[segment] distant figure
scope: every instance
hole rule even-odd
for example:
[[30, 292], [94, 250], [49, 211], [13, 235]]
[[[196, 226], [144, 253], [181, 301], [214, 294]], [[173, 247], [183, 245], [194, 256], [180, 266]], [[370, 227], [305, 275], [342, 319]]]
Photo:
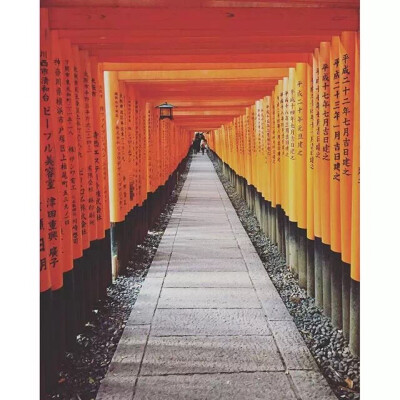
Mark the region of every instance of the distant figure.
[[193, 154], [196, 154], [195, 143], [195, 139], [193, 139], [191, 145], [191, 149]]
[[193, 142], [193, 146], [195, 154], [197, 154], [200, 150], [200, 138], [198, 137], [196, 137]]
[[200, 146], [202, 153], [202, 155], [204, 155], [204, 151], [208, 148], [206, 139], [205, 138], [201, 140]]

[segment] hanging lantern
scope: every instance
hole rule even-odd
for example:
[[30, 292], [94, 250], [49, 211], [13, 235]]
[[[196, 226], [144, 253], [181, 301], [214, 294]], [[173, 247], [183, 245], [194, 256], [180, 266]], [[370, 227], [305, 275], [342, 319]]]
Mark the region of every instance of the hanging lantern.
[[160, 120], [167, 118], [172, 120], [173, 118], [173, 113], [172, 109], [175, 107], [171, 104], [169, 104], [166, 102], [162, 104], [161, 104], [155, 107], [160, 109]]

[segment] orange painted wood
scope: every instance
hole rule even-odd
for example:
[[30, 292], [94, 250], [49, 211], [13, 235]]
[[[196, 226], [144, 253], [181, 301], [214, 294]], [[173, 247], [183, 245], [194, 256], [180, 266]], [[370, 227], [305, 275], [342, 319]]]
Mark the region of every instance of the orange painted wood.
[[194, 105], [190, 106], [177, 106], [176, 111], [174, 111], [174, 115], [184, 115], [183, 113], [191, 112], [196, 114], [201, 115], [201, 113], [228, 113], [229, 115], [233, 113], [236, 114], [236, 113], [243, 114], [246, 107], [241, 105], [217, 106]]
[[53, 237], [49, 237], [49, 228], [48, 211], [53, 212], [49, 207], [49, 199], [51, 196], [51, 191], [56, 192], [51, 187], [49, 180], [51, 172], [49, 162], [53, 162], [48, 157], [53, 144], [51, 140], [52, 134], [51, 122], [50, 118], [51, 112], [49, 104], [50, 100], [47, 93], [49, 89], [48, 65], [49, 63], [49, 32], [47, 24], [47, 11], [42, 9], [41, 11], [40, 42], [40, 226], [40, 260], [39, 264], [40, 268], [40, 292], [48, 291], [52, 286], [51, 277], [51, 268], [49, 254], [49, 247]]
[[275, 94], [275, 109], [276, 113], [275, 120], [275, 143], [276, 153], [275, 176], [275, 186], [276, 204], [282, 206], [282, 171], [281, 173], [282, 165], [282, 134], [283, 130], [282, 123], [282, 109], [280, 101], [282, 96], [283, 86], [283, 81], [279, 80], [277, 85], [274, 90]]
[[102, 65], [98, 63], [97, 67], [98, 85], [98, 101], [99, 105], [100, 133], [99, 139], [101, 144], [100, 151], [101, 151], [102, 167], [101, 166], [102, 172], [101, 173], [102, 179], [103, 195], [104, 225], [104, 229], [110, 229], [110, 216], [109, 193], [108, 168], [107, 136], [106, 127], [105, 97], [104, 86], [104, 73]]
[[74, 94], [76, 118], [76, 128], [78, 147], [79, 173], [80, 189], [80, 205], [81, 221], [82, 243], [83, 250], [88, 248], [90, 244], [88, 207], [88, 202], [89, 198], [88, 193], [87, 161], [86, 154], [86, 140], [84, 122], [84, 113], [83, 90], [82, 85], [83, 81], [82, 74], [82, 66], [81, 55], [77, 47], [72, 47], [73, 59], [73, 78]]
[[311, 7], [316, 7], [321, 8], [325, 7], [344, 8], [359, 8], [359, 2], [355, 0], [336, 0], [332, 1], [314, 0], [292, 0], [288, 1], [283, 0], [279, 1], [264, 0], [250, 1], [244, 0], [240, 1], [230, 0], [135, 0], [133, 3], [132, 0], [42, 0], [42, 6], [66, 6], [81, 7], [85, 6], [120, 7], [145, 7], [160, 8], [158, 7], [169, 8], [175, 7], [184, 8], [206, 8], [229, 7], [234, 9], [239, 7], [264, 8], [277, 7], [288, 8]]
[[296, 223], [298, 219], [297, 207], [298, 197], [296, 181], [297, 158], [296, 143], [296, 72], [294, 68], [289, 69], [288, 84], [288, 174], [287, 179], [288, 201], [287, 205], [288, 209], [289, 220]]
[[103, 239], [105, 236], [105, 230], [104, 193], [103, 166], [103, 157], [102, 144], [103, 136], [101, 132], [102, 128], [101, 114], [100, 112], [101, 106], [99, 98], [99, 84], [98, 80], [99, 76], [98, 71], [98, 61], [94, 58], [90, 58], [89, 62], [90, 62], [91, 85], [90, 89], [92, 105], [93, 125], [93, 134], [94, 172], [96, 185], [95, 186], [95, 208], [97, 229], [97, 239]]
[[307, 227], [307, 117], [308, 113], [307, 104], [308, 89], [307, 72], [307, 64], [303, 63], [299, 63], [296, 65], [295, 94], [295, 132], [296, 169], [295, 173], [296, 199], [295, 203], [297, 214], [297, 223], [299, 228], [306, 229]]
[[126, 136], [126, 127], [125, 118], [126, 114], [125, 91], [125, 86], [123, 82], [117, 80], [117, 91], [114, 95], [116, 96], [113, 113], [114, 111], [116, 119], [115, 123], [116, 147], [117, 189], [119, 192], [117, 207], [121, 221], [124, 220], [128, 211], [127, 194], [127, 168], [128, 168], [126, 160], [127, 149]]
[[314, 108], [313, 123], [314, 149], [314, 199], [313, 203], [314, 207], [314, 235], [319, 238], [321, 238], [321, 205], [320, 198], [321, 160], [321, 145], [320, 122], [321, 116], [320, 107], [319, 84], [320, 77], [319, 64], [319, 50], [318, 48], [314, 50], [313, 65], [313, 110]]
[[213, 50], [218, 48], [223, 50], [230, 49], [237, 53], [239, 49], [257, 49], [261, 48], [268, 52], [278, 48], [283, 52], [296, 46], [299, 50], [303, 48], [313, 48], [321, 42], [330, 40], [331, 35], [318, 35], [274, 36], [265, 35], [249, 36], [243, 36], [237, 35], [234, 39], [222, 32], [218, 37], [205, 35], [200, 37], [185, 37], [178, 34], [173, 38], [164, 36], [160, 37], [137, 35], [134, 33], [117, 37], [108, 35], [104, 36], [87, 38], [83, 35], [76, 39], [68, 38], [74, 44], [78, 45], [83, 49], [95, 50], [96, 49], [108, 49], [112, 48], [130, 50], [140, 50], [147, 49], [152, 50], [169, 49], [173, 46], [174, 49], [190, 49], [196, 48]]
[[122, 51], [103, 51], [99, 50], [95, 52], [91, 52], [91, 55], [96, 55], [100, 62], [119, 63], [137, 63], [137, 62], [166, 64], [169, 63], [208, 63], [212, 62], [219, 63], [242, 63], [247, 62], [252, 63], [269, 62], [288, 62], [292, 63], [301, 62], [308, 62], [310, 57], [309, 52], [303, 53], [274, 53], [254, 54], [250, 53], [234, 54], [211, 54], [213, 55], [202, 54], [180, 55], [181, 54], [169, 55], [130, 55]]
[[134, 55], [172, 55], [201, 54], [210, 55], [219, 54], [260, 54], [289, 53], [310, 52], [321, 40], [313, 40], [308, 42], [284, 41], [270, 41], [258, 40], [253, 43], [244, 41], [241, 43], [237, 41], [226, 41], [211, 39], [207, 42], [203, 41], [197, 44], [188, 39], [186, 43], [181, 44], [178, 42], [171, 44], [169, 41], [164, 44], [154, 41], [134, 43], [88, 43], [77, 43], [81, 49], [90, 51], [92, 55], [98, 52], [109, 54], [114, 54], [119, 52]]
[[[351, 207], [357, 211], [357, 202], [353, 195], [355, 177], [343, 178], [344, 165], [340, 164], [341, 182], [332, 182], [335, 169], [333, 149], [335, 138], [332, 59], [339, 50], [340, 60], [351, 45], [351, 33], [342, 33], [340, 50], [337, 45], [337, 37], [342, 31], [359, 29], [359, 6], [356, 0], [323, 1], [319, 0], [270, 1], [190, 0], [140, 0], [133, 2], [126, 0], [43, 0], [42, 6], [48, 5], [50, 25], [66, 43], [75, 44], [73, 61], [77, 66], [78, 84], [73, 86], [76, 104], [73, 109], [79, 155], [78, 164], [70, 157], [69, 174], [77, 167], [80, 173], [79, 188], [84, 189], [79, 204], [81, 231], [80, 247], [73, 242], [74, 258], [94, 238], [100, 238], [109, 223], [107, 164], [103, 71], [116, 71], [113, 77], [117, 93], [113, 110], [108, 97], [108, 114], [115, 113], [109, 138], [110, 149], [111, 196], [118, 196], [118, 220], [122, 220], [132, 207], [142, 203], [148, 194], [164, 183], [185, 152], [195, 130], [211, 130], [210, 142], [226, 162], [260, 190], [264, 197], [282, 206], [286, 214], [302, 228], [306, 228], [309, 239], [319, 236], [336, 251], [340, 251], [346, 241], [347, 246], [342, 255], [344, 261], [357, 265], [357, 233], [351, 233], [351, 224], [357, 224], [357, 215], [352, 215]], [[155, 106], [165, 101], [176, 105], [173, 121], [159, 121]], [[85, 107], [85, 70], [99, 92], [98, 100], [92, 93], [87, 115]], [[329, 65], [329, 101], [324, 104], [323, 69], [324, 62]], [[348, 86], [341, 75], [340, 98], [342, 111], [346, 99], [342, 92]], [[340, 120], [340, 133], [350, 125], [354, 136], [356, 123]], [[354, 170], [351, 140], [348, 147], [350, 169]], [[344, 140], [340, 137], [340, 163], [344, 162]], [[304, 92], [301, 97], [295, 83], [304, 81]], [[355, 119], [354, 93], [349, 117]], [[96, 206], [94, 223], [92, 210], [93, 198]], [[354, 92], [354, 82], [350, 82], [349, 90]], [[328, 47], [333, 35], [332, 52]], [[70, 201], [76, 196], [71, 188]], [[322, 42], [320, 51], [312, 52]], [[89, 226], [89, 233], [85, 233], [85, 223]], [[103, 224], [99, 219], [104, 214]]]
[[341, 167], [340, 190], [341, 233], [341, 248], [342, 260], [347, 263], [351, 263], [351, 230], [352, 186], [353, 160], [354, 111], [355, 87], [355, 32], [343, 32], [341, 36], [340, 61], [340, 65], [341, 75], [340, 79], [341, 111], [340, 123], [341, 135]]
[[159, 64], [160, 63], [114, 63], [106, 62], [101, 64], [104, 69], [112, 71], [162, 71], [166, 70], [168, 71], [172, 70], [176, 71], [191, 70], [213, 70], [228, 69], [232, 70], [237, 69], [251, 69], [274, 68], [288, 68], [293, 66], [294, 62], [269, 62], [261, 63], [263, 62], [255, 63], [211, 63], [192, 63], [188, 62], [184, 63], [175, 63], [175, 62]]
[[282, 81], [282, 91], [280, 101], [282, 110], [281, 115], [281, 147], [282, 151], [281, 164], [281, 195], [282, 207], [288, 217], [289, 214], [289, 209], [288, 205], [289, 195], [289, 175], [288, 171], [289, 163], [289, 84], [289, 77], [284, 77]]
[[313, 77], [315, 61], [313, 61], [312, 65], [307, 65], [307, 161], [306, 159], [307, 165], [307, 238], [314, 241], [314, 186], [315, 176], [314, 172], [315, 168], [315, 137], [314, 122], [315, 124], [314, 115], [314, 81]]
[[63, 272], [71, 271], [73, 267], [73, 252], [72, 231], [71, 208], [70, 178], [69, 174], [70, 170], [68, 152], [69, 138], [67, 133], [66, 114], [65, 106], [66, 104], [66, 94], [63, 80], [62, 71], [64, 65], [64, 61], [62, 56], [60, 43], [57, 36], [57, 32], [51, 31], [51, 48], [50, 52], [51, 56], [51, 62], [49, 67], [50, 75], [50, 80], [53, 84], [50, 85], [51, 93], [51, 106], [54, 111], [53, 116], [53, 127], [56, 140], [57, 166], [59, 169], [59, 185], [60, 207], [59, 211], [60, 215], [60, 229], [62, 244], [62, 252], [60, 255], [62, 258]]
[[351, 237], [351, 278], [357, 281], [360, 281], [360, 72], [359, 35], [357, 35], [355, 42], [355, 68], [354, 89], [355, 93], [354, 98], [354, 124], [353, 147], [352, 195], [352, 214]]
[[144, 81], [161, 82], [165, 81], [172, 82], [176, 81], [178, 83], [185, 84], [185, 82], [201, 83], [220, 82], [224, 82], [228, 80], [259, 80], [278, 79], [288, 74], [288, 68], [270, 68], [250, 69], [245, 68], [241, 69], [225, 69], [209, 70], [205, 69], [201, 70], [188, 70], [150, 71], [118, 71], [118, 79], [136, 82]]
[[88, 55], [84, 50], [81, 54], [82, 82], [82, 86], [84, 118], [84, 127], [86, 143], [86, 150], [87, 170], [86, 170], [88, 186], [88, 210], [89, 232], [90, 241], [97, 240], [97, 226], [96, 203], [96, 189], [95, 156], [94, 136], [93, 109], [91, 81], [91, 66]]
[[334, 36], [331, 43], [330, 62], [330, 150], [330, 212], [331, 234], [331, 249], [336, 252], [340, 253], [341, 249], [341, 236], [340, 213], [340, 175], [341, 167], [340, 162], [341, 158], [340, 149], [340, 89], [340, 37]]
[[[139, 48], [129, 45], [116, 46], [111, 44], [109, 45], [95, 45], [91, 46], [79, 45], [83, 49], [89, 51], [91, 55], [97, 56], [102, 61], [112, 62], [116, 59], [133, 62], [135, 56], [137, 60], [162, 60], [172, 60], [176, 57], [181, 57], [185, 60], [191, 60], [195, 59], [207, 62], [216, 61], [222, 62], [234, 58], [242, 62], [247, 59], [258, 61], [270, 61], [283, 59], [298, 61], [298, 54], [308, 53], [312, 50], [313, 46], [309, 45], [299, 46], [298, 45], [284, 46], [277, 44], [269, 46], [263, 45], [258, 45], [238, 47], [233, 46], [214, 46], [214, 48], [202, 47], [173, 47], [151, 48], [151, 46], [146, 46]], [[130, 58], [125, 58], [128, 54]]]
[[119, 98], [119, 90], [117, 76], [115, 72], [106, 72], [104, 85], [105, 95], [105, 102], [107, 126], [108, 161], [109, 170], [108, 172], [109, 176], [110, 206], [110, 222], [119, 222], [123, 220], [120, 207], [121, 200], [120, 198], [121, 194], [120, 187], [121, 180], [119, 174], [121, 169], [120, 160], [117, 164], [118, 155], [119, 137], [117, 133], [117, 126], [119, 126], [118, 102]]
[[[208, 108], [223, 109], [227, 108], [229, 109], [239, 107], [245, 107], [250, 105], [251, 101], [246, 99], [230, 100], [197, 100], [188, 101], [176, 99], [173, 105], [180, 109], [186, 109], [184, 108], [191, 109], [193, 108], [198, 109]], [[151, 101], [155, 104], [160, 104], [161, 99], [159, 98]], [[156, 101], [159, 100], [159, 102]]]
[[125, 93], [126, 97], [126, 125], [127, 147], [127, 164], [128, 168], [127, 173], [127, 178], [128, 200], [129, 205], [128, 209], [131, 210], [134, 206], [135, 194], [134, 171], [135, 164], [134, 153], [134, 117], [133, 119], [134, 111], [134, 100], [132, 90], [126, 89]]
[[330, 167], [330, 85], [330, 42], [322, 42], [320, 45], [319, 70], [319, 123], [320, 147], [319, 151], [320, 157], [320, 184], [319, 188], [320, 196], [321, 234], [322, 242], [329, 245], [330, 243]]
[[129, 29], [133, 26], [139, 30], [153, 30], [156, 26], [160, 31], [173, 27], [181, 29], [198, 29], [204, 31], [208, 29], [225, 30], [229, 32], [245, 30], [253, 31], [261, 29], [265, 32], [287, 32], [289, 26], [292, 31], [298, 29], [304, 34], [319, 33], [324, 30], [334, 28], [340, 31], [347, 30], [359, 30], [359, 16], [357, 8], [346, 9], [312, 8], [307, 7], [301, 8], [236, 8], [233, 13], [231, 8], [200, 9], [164, 8], [155, 9], [145, 8], [134, 9], [129, 7], [54, 7], [49, 10], [50, 29]]
[[236, 48], [245, 47], [245, 43], [254, 45], [259, 44], [276, 46], [281, 43], [282, 49], [289, 45], [301, 45], [316, 46], [322, 41], [330, 40], [331, 36], [338, 31], [329, 32], [313, 35], [303, 35], [299, 32], [295, 35], [272, 35], [261, 32], [257, 33], [238, 32], [234, 40], [224, 31], [218, 31], [214, 33], [209, 33], [206, 31], [196, 31], [190, 32], [169, 30], [167, 31], [155, 31], [105, 30], [59, 30], [60, 38], [67, 38], [74, 44], [82, 46], [87, 46], [94, 49], [100, 46], [107, 46], [114, 45], [117, 47], [121, 45], [138, 45], [138, 48], [143, 48], [143, 44], [147, 44], [152, 48], [159, 48], [163, 47], [168, 48], [173, 44], [175, 48], [182, 47], [187, 47], [191, 44], [204, 48], [214, 48], [218, 46], [230, 48], [234, 43]]
[[50, 285], [52, 290], [60, 289], [63, 285], [62, 245], [61, 241], [60, 220], [60, 198], [58, 190], [59, 176], [59, 169], [57, 168], [56, 139], [56, 133], [53, 124], [55, 110], [51, 107], [51, 87], [54, 83], [50, 72], [51, 56], [50, 31], [48, 27], [47, 13], [46, 10], [41, 10], [41, 26], [40, 33], [41, 37], [40, 58], [40, 78], [41, 82], [40, 91], [40, 137], [41, 159], [41, 177], [43, 180], [41, 188], [41, 199], [43, 220], [41, 221], [42, 229], [41, 234], [45, 235], [45, 240], [41, 241], [40, 256], [40, 282], [41, 290], [44, 291], [48, 289]]
[[276, 137], [276, 128], [277, 130], [276, 121], [277, 115], [275, 91], [274, 90], [271, 94], [271, 137], [270, 141], [271, 145], [271, 151], [270, 149], [271, 155], [271, 186], [270, 190], [271, 196], [271, 203], [272, 207], [276, 207], [277, 203], [276, 198], [276, 162], [277, 158]]
[[62, 96], [61, 92], [60, 65], [60, 60], [54, 53], [54, 41], [57, 40], [56, 36], [56, 32], [50, 31], [49, 56], [49, 63], [48, 67], [49, 75], [49, 89], [51, 116], [52, 134], [54, 142], [54, 155], [55, 185], [57, 193], [57, 213], [56, 218], [49, 218], [48, 222], [50, 229], [54, 228], [57, 232], [59, 238], [58, 251], [54, 248], [50, 248], [50, 253], [53, 260], [57, 258], [59, 267], [62, 273], [72, 268], [72, 243], [68, 234], [68, 229], [71, 226], [65, 226], [65, 222], [69, 220], [69, 197], [67, 188], [68, 180], [68, 164], [65, 152], [65, 135]]
[[76, 107], [73, 82], [74, 66], [72, 50], [69, 40], [61, 39], [60, 44], [62, 55], [63, 69], [62, 73], [65, 90], [65, 106], [64, 106], [66, 125], [66, 132], [68, 147], [69, 173], [70, 180], [69, 185], [71, 201], [71, 226], [72, 232], [73, 254], [74, 259], [81, 257], [83, 253], [82, 242], [80, 194], [79, 160], [78, 147], [78, 140], [76, 130], [77, 123], [76, 118]]

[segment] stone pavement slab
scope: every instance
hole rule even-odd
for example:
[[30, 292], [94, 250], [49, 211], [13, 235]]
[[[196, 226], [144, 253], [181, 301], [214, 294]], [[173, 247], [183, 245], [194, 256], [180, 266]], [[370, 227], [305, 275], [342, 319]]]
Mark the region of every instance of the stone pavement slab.
[[188, 288], [199, 287], [212, 288], [223, 287], [227, 288], [244, 287], [252, 288], [252, 283], [247, 272], [195, 272], [187, 271], [185, 272], [169, 272], [164, 282], [164, 287], [184, 287]]
[[151, 324], [153, 317], [159, 298], [161, 289], [163, 282], [163, 278], [157, 278], [147, 277], [141, 289], [140, 294], [138, 297], [129, 317], [127, 324], [136, 325]]
[[156, 375], [202, 373], [243, 372], [270, 371], [285, 371], [284, 367], [274, 340], [271, 336], [179, 336], [171, 336], [169, 337], [150, 337], [147, 344], [146, 353], [142, 363], [141, 375]]
[[214, 217], [218, 217], [226, 219], [227, 218], [225, 209], [224, 209], [223, 205], [222, 205], [218, 207], [214, 206], [207, 205], [209, 206], [202, 208], [197, 207], [199, 206], [194, 206], [194, 207], [182, 212], [182, 219], [194, 217], [201, 219], [208, 219], [209, 216], [212, 215], [214, 220]]
[[311, 354], [303, 340], [293, 321], [270, 321], [269, 325], [286, 365], [289, 370], [317, 370], [318, 368]]
[[105, 378], [102, 382], [99, 390], [96, 399], [101, 400], [119, 399], [124, 400], [130, 400], [134, 389], [135, 381], [139, 371], [150, 329], [150, 325], [143, 325], [141, 326], [126, 326]]
[[169, 263], [168, 272], [196, 271], [203, 272], [238, 272], [242, 271], [247, 272], [246, 264], [243, 259], [208, 259], [210, 258], [202, 259], [178, 259], [172, 258]]
[[202, 243], [198, 245], [204, 246], [204, 240], [212, 240], [216, 241], [220, 239], [225, 239], [234, 240], [235, 236], [233, 232], [227, 230], [223, 232], [218, 232], [209, 230], [197, 231], [185, 231], [181, 229], [173, 235], [178, 239], [195, 240]]
[[[218, 240], [218, 244], [225, 248], [238, 248], [238, 243], [235, 237], [233, 235], [229, 238], [217, 238], [219, 239], [206, 238], [202, 239], [202, 244], [205, 248], [212, 247], [214, 244], [215, 240]], [[194, 246], [198, 246], [197, 239], [192, 237], [188, 238], [182, 238], [179, 236], [175, 236], [174, 245], [175, 247], [182, 246], [187, 247]]]
[[293, 381], [296, 388], [302, 399], [313, 400], [337, 400], [336, 396], [332, 392], [332, 391], [324, 378], [321, 373], [314, 371], [294, 370], [289, 373]]
[[263, 310], [259, 309], [157, 309], [153, 320], [151, 334], [155, 336], [159, 336], [210, 335], [210, 336], [221, 335], [229, 336], [236, 335], [271, 335]]
[[254, 400], [331, 400], [335, 398], [326, 381], [321, 374], [242, 225], [208, 157], [199, 155], [194, 157], [188, 176], [144, 282], [106, 376], [101, 385], [97, 398], [103, 400], [167, 400]]
[[238, 247], [221, 247], [211, 246], [205, 247], [192, 244], [193, 245], [183, 246], [178, 245], [174, 246], [173, 254], [171, 258], [174, 260], [181, 259], [201, 259], [206, 258], [229, 259], [235, 258], [239, 259], [243, 259], [242, 254]]
[[171, 308], [175, 309], [180, 308], [197, 308], [201, 309], [214, 308], [218, 308], [227, 309], [232, 308], [236, 309], [241, 308], [247, 309], [258, 308], [262, 308], [255, 294], [254, 288], [163, 288], [161, 292], [161, 296], [158, 304], [158, 308]]
[[[224, 223], [219, 222], [211, 224], [197, 224], [195, 228], [193, 222], [187, 224], [183, 223], [179, 225], [177, 233], [194, 234], [201, 233], [199, 234], [210, 233], [232, 233], [232, 227], [227, 225], [228, 221]], [[201, 244], [199, 242], [199, 247]]]
[[296, 397], [284, 372], [260, 372], [258, 373], [209, 374], [201, 375], [174, 375], [155, 377], [140, 377], [138, 381], [134, 397], [134, 400], [215, 400], [227, 399], [232, 400], [296, 400]]

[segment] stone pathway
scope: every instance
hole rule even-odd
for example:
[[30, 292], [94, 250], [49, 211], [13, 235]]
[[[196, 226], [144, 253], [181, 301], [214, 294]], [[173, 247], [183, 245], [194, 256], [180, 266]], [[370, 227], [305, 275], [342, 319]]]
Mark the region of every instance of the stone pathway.
[[332, 400], [336, 398], [318, 369], [309, 351], [263, 266], [207, 156], [199, 154], [193, 158], [189, 174], [159, 247], [129, 319], [105, 378], [102, 383], [97, 396], [97, 400], [211, 400], [215, 399], [244, 400], [260, 399], [269, 400]]

